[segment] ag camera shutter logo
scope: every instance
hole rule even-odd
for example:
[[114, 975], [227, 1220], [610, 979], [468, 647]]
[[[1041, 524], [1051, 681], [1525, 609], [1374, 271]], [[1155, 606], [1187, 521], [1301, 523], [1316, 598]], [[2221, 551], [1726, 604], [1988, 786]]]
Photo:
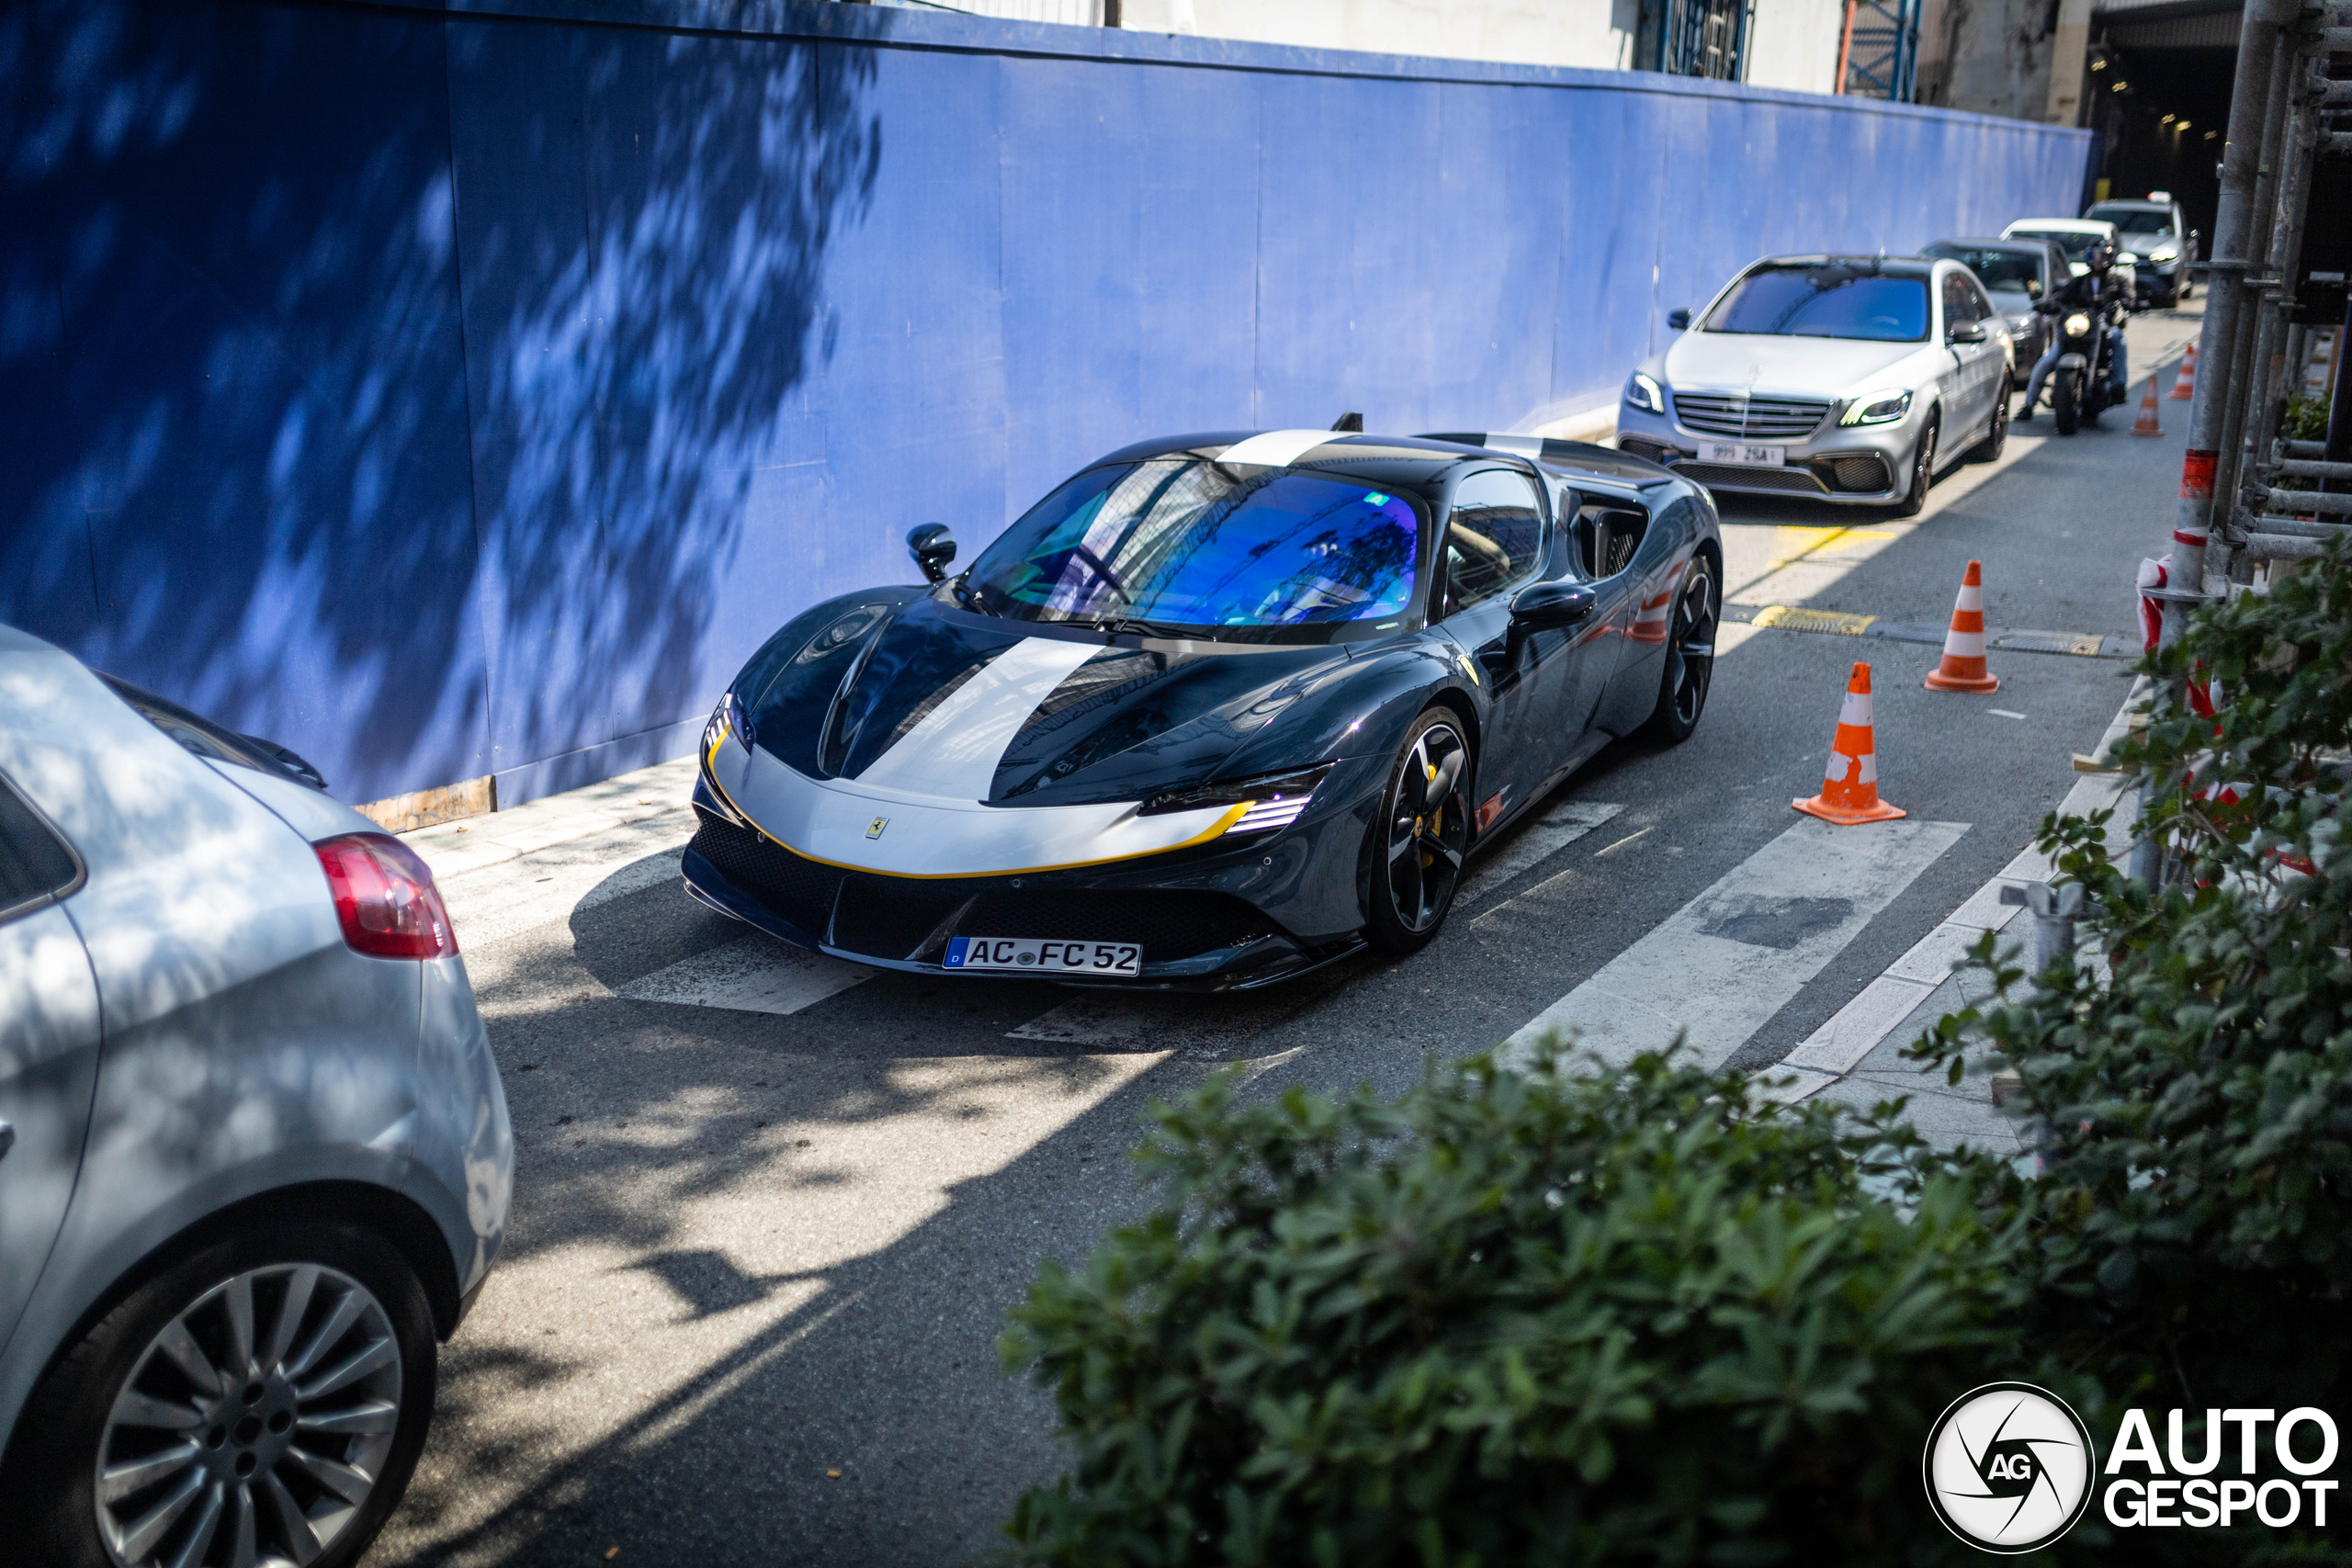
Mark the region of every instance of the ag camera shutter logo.
[[1956, 1399], [1937, 1420], [1928, 1438], [1923, 1466], [1926, 1490], [1938, 1518], [1961, 1540], [1989, 1553], [2019, 1554], [2044, 1548], [2069, 1531], [2088, 1508], [2096, 1479], [2097, 1455], [2087, 1427], [2064, 1402], [2041, 1388], [2020, 1382], [1983, 1384]]

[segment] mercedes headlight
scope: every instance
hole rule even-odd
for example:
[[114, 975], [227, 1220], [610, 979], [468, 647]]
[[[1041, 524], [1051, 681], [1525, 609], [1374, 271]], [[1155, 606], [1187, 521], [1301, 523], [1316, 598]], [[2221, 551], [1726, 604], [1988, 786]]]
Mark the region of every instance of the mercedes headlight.
[[2086, 313], [2077, 311], [2069, 314], [2064, 319], [2063, 327], [2064, 334], [2071, 337], [2087, 335], [2091, 328], [2091, 319]]
[[2147, 259], [2155, 264], [2168, 264], [2177, 260], [2179, 253], [2177, 247], [2169, 244], [2155, 249], [2150, 252]]
[[1908, 412], [1914, 396], [1910, 389], [1889, 389], [1872, 392], [1850, 400], [1847, 411], [1840, 420], [1841, 425], [1849, 426], [1891, 423], [1901, 420]]
[[1635, 372], [1630, 378], [1624, 389], [1623, 401], [1627, 405], [1663, 415], [1667, 412], [1663, 392], [1658, 383], [1645, 373]]

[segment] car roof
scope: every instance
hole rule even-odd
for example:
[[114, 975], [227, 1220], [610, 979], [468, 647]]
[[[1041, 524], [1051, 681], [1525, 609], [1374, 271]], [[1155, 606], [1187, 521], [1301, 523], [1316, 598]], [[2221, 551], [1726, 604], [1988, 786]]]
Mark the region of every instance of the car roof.
[[1929, 246], [1964, 246], [1986, 248], [2002, 248], [2029, 251], [2045, 250], [2050, 243], [2043, 240], [2021, 236], [2000, 236], [1996, 237], [1965, 237], [1936, 240]]
[[2007, 227], [2011, 230], [2029, 229], [2073, 232], [2096, 231], [2112, 228], [2111, 224], [2100, 220], [2050, 218], [2028, 218], [2016, 220]]
[[1572, 479], [1578, 471], [1608, 483], [1641, 485], [1673, 478], [1669, 471], [1632, 455], [1582, 442], [1501, 433], [1456, 433], [1409, 435], [1302, 430], [1208, 432], [1147, 439], [1104, 455], [1088, 468], [1178, 456], [1216, 461], [1245, 443], [1260, 442], [1260, 451], [1283, 467], [1353, 474], [1392, 484], [1405, 478], [1423, 483], [1453, 466], [1474, 458], [1498, 458], [1516, 466], [1538, 467]]
[[2173, 201], [2161, 201], [2145, 198], [2109, 198], [2093, 203], [2090, 210], [2104, 209], [2120, 209], [2167, 212], [2179, 204]]
[[1893, 276], [1924, 276], [1930, 269], [1931, 258], [1894, 256], [1877, 254], [1812, 254], [1766, 256], [1750, 265], [1748, 271], [1758, 267], [1800, 265], [1839, 265], [1867, 268]]

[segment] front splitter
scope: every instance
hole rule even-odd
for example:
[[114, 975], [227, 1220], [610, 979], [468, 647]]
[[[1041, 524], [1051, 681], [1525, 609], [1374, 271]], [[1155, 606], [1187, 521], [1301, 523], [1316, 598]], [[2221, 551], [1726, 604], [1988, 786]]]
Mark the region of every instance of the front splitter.
[[1238, 946], [1216, 949], [1171, 963], [1142, 964], [1142, 974], [1134, 979], [1079, 978], [1013, 971], [965, 969], [915, 960], [885, 958], [833, 946], [780, 917], [732, 884], [706, 858], [689, 846], [682, 856], [682, 874], [689, 895], [722, 914], [741, 920], [796, 946], [869, 967], [967, 981], [1044, 981], [1071, 988], [1125, 991], [1215, 991], [1256, 989], [1317, 970], [1363, 951], [1365, 944], [1359, 937], [1322, 951], [1308, 951], [1283, 935], [1270, 935]]

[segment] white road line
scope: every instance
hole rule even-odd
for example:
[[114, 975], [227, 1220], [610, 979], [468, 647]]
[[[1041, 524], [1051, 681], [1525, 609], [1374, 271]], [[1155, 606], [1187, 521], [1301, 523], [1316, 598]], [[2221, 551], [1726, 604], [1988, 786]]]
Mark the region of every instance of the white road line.
[[1663, 1049], [1680, 1031], [1702, 1063], [1715, 1066], [1728, 1058], [1968, 829], [1964, 823], [1899, 821], [1846, 829], [1811, 821], [1792, 826], [1516, 1032], [1509, 1044], [1524, 1051], [1555, 1030], [1575, 1030], [1585, 1048], [1619, 1066], [1644, 1051]]
[[1482, 884], [1490, 890], [1549, 857], [1559, 849], [1612, 819], [1625, 810], [1624, 805], [1572, 800], [1553, 806], [1505, 838], [1496, 849], [1474, 862], [1465, 874], [1461, 895], [1465, 897]]
[[[1804, 1079], [1783, 1098], [1802, 1099], [1853, 1071], [1951, 976], [1953, 964], [1987, 931], [2001, 932], [2022, 912], [2019, 907], [1998, 902], [2002, 888], [2054, 875], [2049, 858], [2030, 846], [1794, 1049], [1770, 1073], [1786, 1069], [1804, 1069]], [[2059, 807], [2061, 816], [2083, 817], [2116, 806], [2121, 795], [2121, 780], [2116, 775], [2090, 775], [2077, 781]], [[2109, 851], [2120, 858], [2128, 847], [2130, 811], [2125, 808], [2109, 829]], [[2001, 947], [2013, 950], [2025, 944], [2005, 940]], [[1989, 989], [1980, 976], [1970, 986]]]
[[788, 1015], [860, 983], [876, 972], [870, 968], [797, 948], [760, 933], [680, 961], [617, 989], [616, 994], [624, 998]]

